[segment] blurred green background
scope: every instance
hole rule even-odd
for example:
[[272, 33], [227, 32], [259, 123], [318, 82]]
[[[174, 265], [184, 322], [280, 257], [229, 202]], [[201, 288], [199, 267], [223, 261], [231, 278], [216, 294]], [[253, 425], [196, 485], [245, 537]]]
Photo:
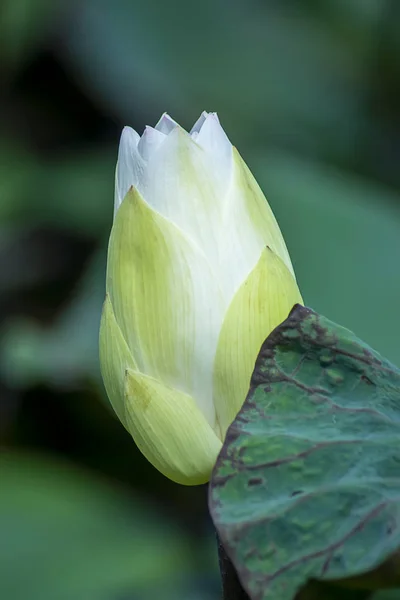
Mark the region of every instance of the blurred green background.
[[98, 326], [104, 291], [106, 248], [112, 219], [114, 172], [121, 127], [128, 123], [140, 132], [166, 111], [188, 129], [203, 110], [216, 111], [232, 142], [237, 146], [264, 189], [284, 232], [306, 304], [347, 326], [396, 363], [400, 365], [400, 272], [400, 2], [391, 0], [205, 0], [199, 5], [182, 0], [83, 0], [67, 2], [52, 0], [2, 0], [0, 7], [0, 376], [1, 495], [0, 502], [0, 597], [9, 600], [124, 600], [159, 598], [175, 600], [217, 599], [219, 582], [213, 533], [205, 507], [205, 489], [179, 487], [164, 479], [143, 458], [107, 406], [99, 374], [97, 351]]

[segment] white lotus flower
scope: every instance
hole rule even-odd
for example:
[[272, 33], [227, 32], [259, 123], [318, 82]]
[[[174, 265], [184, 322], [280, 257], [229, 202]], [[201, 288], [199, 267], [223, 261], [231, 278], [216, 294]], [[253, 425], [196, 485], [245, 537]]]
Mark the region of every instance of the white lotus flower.
[[262, 342], [287, 315], [294, 304], [301, 301], [287, 249], [271, 209], [251, 173], [225, 134], [215, 113], [204, 112], [189, 134], [165, 113], [154, 128], [148, 126], [141, 137], [131, 128], [125, 126], [121, 139], [116, 173], [114, 222], [109, 243], [107, 278], [107, 295], [103, 311], [100, 335], [100, 358], [105, 387], [114, 409], [144, 455], [162, 472], [174, 481], [191, 485], [207, 481], [229, 424], [233, 421], [246, 396], [253, 367]]

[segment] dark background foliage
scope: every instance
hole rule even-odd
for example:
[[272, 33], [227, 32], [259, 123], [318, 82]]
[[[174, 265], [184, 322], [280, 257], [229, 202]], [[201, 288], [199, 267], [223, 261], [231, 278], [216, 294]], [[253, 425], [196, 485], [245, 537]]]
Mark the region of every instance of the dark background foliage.
[[306, 303], [331, 319], [344, 324], [393, 361], [400, 364], [398, 307], [400, 303], [399, 253], [400, 249], [400, 4], [395, 0], [205, 0], [199, 5], [181, 0], [168, 2], [141, 0], [83, 0], [67, 3], [60, 0], [3, 0], [0, 6], [0, 376], [1, 479], [2, 483], [0, 561], [2, 597], [18, 599], [85, 600], [152, 598], [216, 599], [218, 580], [213, 534], [205, 506], [205, 490], [179, 487], [164, 479], [146, 462], [108, 408], [98, 371], [97, 336], [104, 286], [107, 241], [111, 224], [115, 160], [121, 127], [126, 123], [141, 131], [167, 111], [188, 129], [203, 109], [219, 112], [221, 122], [260, 182], [282, 226]]

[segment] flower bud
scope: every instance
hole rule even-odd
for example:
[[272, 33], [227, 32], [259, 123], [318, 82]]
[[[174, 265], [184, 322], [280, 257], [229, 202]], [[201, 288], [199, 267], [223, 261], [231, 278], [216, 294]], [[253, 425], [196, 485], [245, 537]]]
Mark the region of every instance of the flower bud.
[[122, 133], [116, 172], [114, 221], [109, 242], [106, 293], [100, 331], [100, 363], [107, 393], [116, 413], [148, 460], [171, 480], [188, 485], [204, 483], [208, 480], [229, 424], [233, 421], [246, 396], [255, 360], [263, 341], [276, 326], [285, 319], [294, 304], [302, 301], [284, 241], [271, 209], [252, 175], [221, 127], [215, 113], [203, 113], [189, 134], [165, 114], [154, 129], [148, 126], [141, 137], [127, 126]]

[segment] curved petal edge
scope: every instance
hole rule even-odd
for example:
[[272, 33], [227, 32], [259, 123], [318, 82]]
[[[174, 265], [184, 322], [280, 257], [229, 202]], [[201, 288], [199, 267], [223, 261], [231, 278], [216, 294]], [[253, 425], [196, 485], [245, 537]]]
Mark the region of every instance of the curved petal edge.
[[100, 326], [99, 343], [100, 364], [102, 376], [108, 397], [115, 412], [122, 423], [126, 427], [125, 409], [124, 400], [124, 374], [127, 368], [136, 369], [137, 366], [128, 347], [116, 320], [111, 302], [107, 294], [103, 307]]
[[268, 246], [262, 252], [257, 264], [235, 294], [226, 314], [219, 337], [214, 367], [214, 400], [217, 417], [223, 435], [236, 416], [246, 398], [254, 365], [262, 343], [272, 330], [286, 318], [294, 304], [303, 302], [294, 277], [280, 258], [269, 247]]
[[162, 473], [175, 482], [186, 485], [197, 485], [208, 481], [222, 444], [198, 408], [192, 397], [180, 391], [165, 385], [153, 378], [128, 368], [125, 379], [125, 399], [127, 426], [136, 444], [147, 459]]

